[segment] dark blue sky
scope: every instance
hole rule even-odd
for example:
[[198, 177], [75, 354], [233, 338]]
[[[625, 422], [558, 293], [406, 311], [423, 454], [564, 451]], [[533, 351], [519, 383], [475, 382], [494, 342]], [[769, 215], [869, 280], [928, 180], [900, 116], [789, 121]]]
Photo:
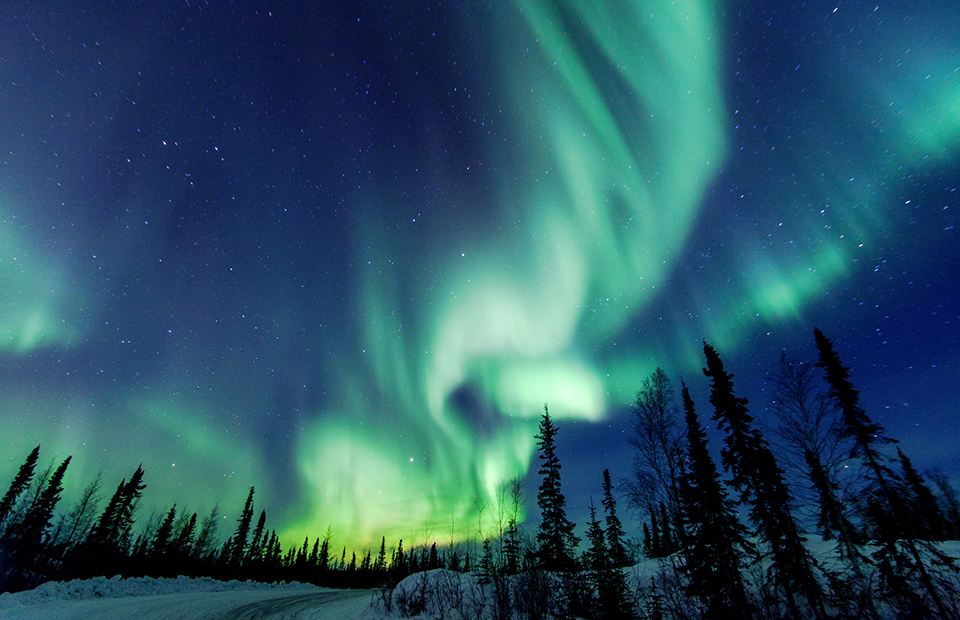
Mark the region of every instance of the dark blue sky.
[[915, 5], [811, 2], [768, 11], [750, 3], [677, 2], [559, 3], [519, 0], [508, 5], [414, 3], [300, 8], [189, 3], [3, 3], [0, 21], [0, 415], [13, 440], [0, 453], [0, 473], [9, 477], [36, 442], [47, 459], [73, 454], [68, 483], [79, 489], [99, 471], [118, 480], [144, 462], [149, 506], [239, 506], [250, 484], [278, 530], [291, 540], [327, 529], [358, 545], [408, 532], [464, 530], [501, 480], [528, 473], [536, 421], [545, 401], [561, 423], [562, 456], [575, 510], [583, 511], [604, 467], [628, 475], [627, 406], [643, 378], [659, 365], [689, 385], [705, 419], [709, 413], [700, 354], [704, 338], [716, 346], [759, 419], [771, 399], [764, 380], [783, 352], [813, 362], [813, 327], [832, 337], [873, 415], [920, 468], [941, 467], [957, 481], [960, 378], [960, 243], [957, 236], [960, 141], [960, 10], [945, 0]]

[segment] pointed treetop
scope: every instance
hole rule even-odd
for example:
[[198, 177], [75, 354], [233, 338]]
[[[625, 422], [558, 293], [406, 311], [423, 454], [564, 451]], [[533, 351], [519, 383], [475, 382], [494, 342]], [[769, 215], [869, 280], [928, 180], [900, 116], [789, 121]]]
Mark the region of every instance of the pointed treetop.
[[830, 340], [818, 328], [813, 331], [819, 355], [819, 360], [816, 365], [823, 369], [825, 379], [830, 386], [829, 395], [841, 411], [843, 424], [841, 436], [854, 439], [855, 444], [852, 450], [852, 455], [859, 455], [864, 457], [873, 450], [872, 444], [897, 443], [892, 439], [886, 437], [884, 428], [869, 417], [859, 405], [859, 392], [849, 380], [849, 369], [843, 365]]

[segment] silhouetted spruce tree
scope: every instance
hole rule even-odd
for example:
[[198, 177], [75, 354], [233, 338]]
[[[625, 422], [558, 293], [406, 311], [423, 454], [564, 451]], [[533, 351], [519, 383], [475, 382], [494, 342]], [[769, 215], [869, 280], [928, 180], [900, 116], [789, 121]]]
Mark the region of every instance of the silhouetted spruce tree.
[[63, 489], [62, 480], [72, 457], [67, 457], [48, 479], [37, 498], [29, 507], [20, 521], [11, 525], [4, 534], [4, 539], [8, 539], [11, 552], [11, 562], [2, 568], [8, 569], [5, 581], [13, 584], [14, 589], [22, 589], [36, 586], [44, 579], [49, 577], [50, 568], [46, 552], [48, 530]]
[[506, 526], [502, 536], [503, 572], [507, 575], [517, 574], [521, 569], [522, 554], [521, 549], [521, 536], [519, 524], [521, 508], [523, 504], [523, 495], [522, 482], [520, 478], [514, 478], [508, 483], [500, 486], [500, 490], [507, 496], [498, 500], [501, 507], [502, 513], [506, 515]]
[[[506, 574], [511, 575], [517, 574], [521, 568], [521, 545], [519, 528], [516, 516], [511, 516], [505, 533], [503, 547]], [[434, 551], [431, 549], [431, 566], [434, 567], [433, 558]]]
[[496, 574], [490, 539], [485, 537], [482, 542], [480, 559], [478, 568], [479, 578], [479, 584], [484, 585], [491, 584]]
[[861, 576], [860, 565], [864, 558], [858, 547], [864, 542], [856, 529], [850, 522], [846, 515], [844, 508], [836, 495], [837, 485], [829, 479], [825, 470], [816, 454], [808, 449], [805, 453], [805, 458], [809, 468], [809, 477], [814, 489], [817, 493], [819, 507], [817, 525], [824, 540], [836, 539], [838, 544], [838, 552], [841, 558], [849, 562], [857, 576]]
[[859, 404], [859, 392], [849, 380], [849, 369], [843, 366], [839, 356], [835, 351], [831, 340], [825, 337], [819, 329], [815, 329], [814, 334], [820, 360], [815, 364], [823, 370], [825, 379], [830, 387], [829, 396], [840, 411], [842, 419], [841, 436], [852, 440], [851, 457], [858, 458], [868, 470], [872, 481], [881, 494], [886, 505], [878, 507], [892, 512], [898, 503], [893, 487], [897, 480], [896, 474], [886, 465], [887, 459], [879, 450], [879, 446], [896, 443], [894, 439], [887, 437], [883, 428], [868, 417]]
[[[814, 329], [814, 336], [819, 355], [817, 366], [823, 369], [825, 379], [830, 387], [829, 395], [840, 410], [843, 422], [841, 434], [853, 440], [851, 455], [859, 458], [868, 470], [877, 489], [873, 503], [875, 507], [874, 520], [887, 525], [879, 528], [881, 549], [877, 553], [886, 585], [894, 598], [905, 601], [906, 613], [923, 613], [914, 588], [909, 583], [910, 573], [916, 570], [922, 587], [927, 593], [940, 618], [950, 618], [940, 594], [928, 572], [913, 536], [908, 532], [898, 531], [908, 518], [909, 514], [896, 490], [897, 477], [885, 463], [885, 459], [877, 446], [896, 442], [885, 436], [883, 427], [868, 417], [859, 404], [859, 392], [849, 380], [849, 369], [843, 365], [830, 340], [818, 329]], [[900, 551], [897, 537], [902, 536], [907, 555]]]
[[877, 618], [878, 616], [872, 593], [862, 567], [863, 563], [869, 563], [869, 559], [862, 554], [859, 546], [864, 542], [856, 528], [852, 525], [847, 517], [843, 506], [836, 495], [837, 484], [830, 479], [818, 456], [814, 451], [807, 449], [804, 454], [809, 470], [808, 476], [817, 495], [819, 505], [817, 526], [824, 540], [835, 539], [838, 556], [849, 568], [849, 575], [844, 575], [842, 571], [824, 570], [832, 595], [833, 607], [845, 617], [855, 617], [864, 620]]
[[47, 481], [37, 498], [27, 509], [19, 523], [15, 525], [15, 535], [19, 542], [26, 549], [34, 551], [39, 548], [50, 525], [56, 506], [59, 502], [63, 488], [62, 481], [72, 457], [67, 457], [54, 472]]
[[317, 567], [319, 558], [320, 540], [318, 536], [315, 541], [309, 557], [309, 564], [313, 567]]
[[595, 508], [591, 499], [587, 536], [590, 546], [585, 554], [584, 562], [594, 594], [590, 602], [593, 610], [591, 617], [607, 620], [633, 618], [633, 607], [630, 600], [629, 589], [625, 576], [614, 562], [608, 543], [608, 537], [597, 520]]
[[947, 540], [957, 540], [960, 536], [960, 500], [957, 493], [942, 470], [936, 468], [926, 473], [937, 489], [937, 498], [947, 525]]
[[265, 521], [266, 519], [265, 510], [261, 510], [257, 523], [254, 529], [252, 538], [247, 550], [246, 558], [247, 562], [258, 563], [262, 562], [263, 548], [266, 542], [265, 537]]
[[308, 559], [309, 537], [306, 535], [302, 544], [296, 553], [295, 560], [295, 564], [298, 569], [301, 570], [307, 565]]
[[818, 456], [812, 450], [806, 450], [804, 454], [808, 469], [808, 474], [812, 487], [817, 494], [817, 529], [825, 541], [836, 539], [844, 544], [860, 544], [864, 543], [855, 533], [855, 529], [846, 516], [843, 506], [837, 496], [838, 484], [830, 479]]
[[666, 556], [663, 544], [662, 535], [662, 531], [659, 520], [659, 512], [653, 508], [649, 510], [651, 518], [650, 525], [651, 535], [650, 558], [661, 558]]
[[400, 539], [397, 547], [394, 552], [391, 564], [391, 570], [400, 576], [404, 575], [406, 568], [406, 556], [403, 547], [403, 541]]
[[373, 570], [379, 572], [383, 572], [386, 568], [386, 558], [385, 535], [382, 538], [380, 549], [377, 557], [373, 566]]
[[605, 522], [606, 528], [605, 532], [607, 547], [613, 566], [622, 567], [630, 564], [630, 560], [623, 541], [626, 537], [622, 524], [616, 513], [616, 501], [613, 495], [611, 478], [609, 470], [605, 469], [603, 473], [603, 498], [602, 503], [605, 513]]
[[426, 547], [420, 547], [410, 554], [410, 560], [408, 564], [410, 573], [413, 574], [427, 569], [427, 565], [428, 553]]
[[169, 543], [173, 532], [174, 522], [176, 518], [176, 504], [168, 512], [157, 529], [151, 547], [151, 557], [157, 560], [162, 559], [166, 554]]
[[[332, 539], [332, 530], [330, 526], [328, 526], [320, 548], [319, 556], [317, 561], [318, 567], [321, 571], [327, 570], [330, 560], [330, 543]], [[344, 555], [345, 553], [345, 547], [344, 549]]]
[[645, 521], [642, 525], [642, 536], [641, 549], [645, 557], [650, 558], [654, 558], [653, 553], [652, 538], [648, 524]]
[[[712, 381], [710, 399], [715, 411], [713, 418], [726, 435], [721, 455], [725, 469], [733, 475], [730, 483], [741, 495], [741, 501], [750, 504], [750, 516], [757, 529], [760, 539], [770, 546], [774, 582], [785, 597], [790, 616], [797, 619], [812, 615], [817, 618], [825, 616], [822, 592], [813, 571], [814, 562], [806, 548], [791, 510], [792, 500], [783, 475], [767, 443], [753, 426], [753, 418], [748, 412], [746, 399], [735, 395], [732, 374], [726, 372], [721, 359], [713, 347], [705, 343], [704, 350], [707, 366], [702, 372]], [[806, 599], [808, 605], [806, 610], [802, 610], [796, 598], [797, 594]]]
[[202, 522], [200, 531], [197, 535], [196, 539], [193, 544], [191, 554], [194, 559], [203, 562], [211, 562], [218, 546], [220, 514], [218, 506], [216, 504]]
[[682, 385], [682, 397], [687, 429], [689, 465], [680, 486], [686, 533], [683, 555], [685, 562], [682, 569], [687, 578], [686, 590], [689, 595], [697, 597], [706, 607], [706, 617], [720, 619], [751, 618], [754, 611], [748, 601], [741, 571], [744, 555], [753, 553], [752, 547], [745, 538], [745, 529], [738, 520], [735, 507], [725, 492], [715, 465], [708, 452], [706, 435], [697, 418], [693, 402], [685, 385]]
[[228, 566], [235, 568], [239, 568], [245, 556], [245, 552], [247, 547], [247, 541], [252, 521], [253, 513], [253, 500], [255, 488], [251, 487], [248, 493], [241, 515], [238, 519], [238, 524], [237, 529], [225, 548], [225, 559]]
[[656, 585], [654, 577], [651, 577], [650, 593], [647, 602], [645, 612], [645, 617], [649, 620], [663, 620], [665, 611], [664, 608], [664, 600], [662, 595]]
[[269, 549], [266, 560], [266, 565], [268, 569], [279, 569], [282, 565], [283, 555], [279, 539], [275, 531], [276, 530], [271, 530], [270, 542], [267, 547]]
[[849, 380], [849, 369], [843, 366], [839, 356], [834, 350], [832, 341], [818, 329], [814, 329], [814, 336], [819, 355], [819, 360], [816, 365], [824, 370], [824, 376], [830, 387], [829, 395], [835, 402], [843, 417], [842, 434], [854, 441], [852, 456], [867, 459], [871, 458], [878, 459], [880, 455], [876, 451], [875, 446], [890, 443], [896, 443], [896, 441], [885, 436], [883, 428], [868, 417], [859, 404], [859, 392]]
[[666, 557], [672, 554], [678, 550], [678, 539], [665, 503], [661, 502], [659, 506], [661, 534], [661, 544], [663, 556]]
[[535, 556], [540, 568], [550, 571], [573, 571], [576, 567], [574, 555], [578, 540], [574, 533], [574, 524], [567, 519], [565, 508], [565, 498], [561, 490], [560, 461], [556, 454], [556, 440], [557, 428], [551, 419], [546, 404], [537, 437], [539, 450], [539, 457], [542, 463], [539, 473], [542, 479], [538, 492], [537, 503], [541, 510], [541, 522], [537, 535], [537, 550]]
[[588, 572], [590, 583], [594, 591], [593, 602], [593, 617], [603, 617], [603, 612], [599, 609], [603, 591], [606, 589], [607, 573], [610, 567], [610, 559], [607, 547], [605, 534], [596, 516], [595, 508], [591, 499], [589, 510], [588, 528], [586, 535], [589, 546], [584, 555], [584, 567]]
[[707, 365], [703, 370], [704, 375], [711, 379], [711, 390], [710, 401], [714, 408], [713, 420], [717, 422], [718, 429], [725, 432], [724, 446], [721, 450], [721, 459], [725, 469], [732, 474], [729, 485], [740, 493], [740, 501], [746, 504], [755, 486], [758, 463], [755, 457], [762, 445], [760, 434], [751, 427], [753, 419], [746, 410], [747, 399], [735, 396], [732, 384], [732, 376], [725, 372], [719, 356], [711, 346], [705, 343], [704, 349]]
[[176, 567], [176, 575], [188, 573], [189, 565], [188, 559], [190, 555], [190, 550], [192, 545], [197, 522], [197, 513], [194, 512], [183, 524], [176, 536], [172, 544], [172, 553]]
[[85, 487], [79, 498], [71, 509], [61, 517], [53, 537], [60, 549], [61, 558], [81, 541], [85, 539], [94, 524], [102, 479], [102, 475], [98, 473], [95, 479]]
[[104, 571], [115, 570], [119, 567], [130, 552], [131, 532], [134, 520], [134, 514], [145, 486], [143, 479], [144, 473], [140, 465], [129, 480], [122, 481], [87, 538], [81, 551], [82, 565], [80, 569], [81, 574], [93, 576], [100, 574]]
[[913, 466], [911, 461], [898, 447], [897, 452], [903, 472], [903, 477], [906, 489], [910, 497], [908, 508], [910, 515], [909, 523], [915, 536], [920, 539], [931, 541], [946, 541], [946, 523], [935, 496], [919, 473]]
[[7, 521], [18, 499], [29, 486], [34, 474], [36, 464], [38, 460], [40, 445], [37, 445], [31, 452], [20, 467], [17, 474], [12, 481], [6, 493], [0, 501], [0, 533], [2, 533]]

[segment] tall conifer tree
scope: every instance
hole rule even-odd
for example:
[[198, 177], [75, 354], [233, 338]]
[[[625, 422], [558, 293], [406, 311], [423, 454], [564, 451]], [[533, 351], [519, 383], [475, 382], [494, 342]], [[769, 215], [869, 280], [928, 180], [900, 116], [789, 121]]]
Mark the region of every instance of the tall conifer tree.
[[584, 555], [583, 563], [588, 575], [589, 583], [593, 590], [593, 594], [590, 607], [594, 607], [592, 615], [599, 618], [605, 615], [602, 610], [603, 603], [608, 596], [607, 592], [609, 585], [610, 560], [603, 529], [596, 517], [595, 508], [591, 500], [589, 511], [590, 516], [586, 535], [589, 546]]
[[373, 570], [378, 571], [382, 571], [386, 569], [386, 556], [385, 537], [383, 535], [379, 552], [375, 562], [373, 566]]
[[55, 508], [60, 499], [63, 488], [62, 480], [72, 457], [67, 457], [48, 479], [36, 499], [29, 507], [19, 522], [11, 524], [0, 543], [10, 544], [12, 560], [7, 566], [0, 564], [0, 581], [4, 581], [18, 589], [37, 586], [38, 580], [44, 573], [43, 566], [48, 559], [45, 552], [48, 544], [47, 536]]
[[[797, 619], [809, 612], [819, 618], [825, 615], [822, 592], [813, 572], [813, 560], [806, 548], [791, 510], [792, 500], [783, 476], [770, 448], [758, 430], [753, 427], [753, 418], [748, 412], [747, 399], [735, 396], [732, 374], [726, 372], [718, 353], [708, 344], [703, 344], [707, 367], [702, 370], [711, 380], [710, 400], [715, 410], [713, 418], [718, 424], [718, 428], [726, 432], [725, 445], [721, 452], [724, 467], [733, 475], [730, 483], [741, 495], [741, 501], [750, 504], [750, 516], [762, 541], [769, 545], [775, 582], [785, 597], [790, 615]], [[803, 613], [796, 598], [799, 593], [808, 603], [809, 611]]]
[[[854, 440], [851, 455], [860, 459], [870, 473], [877, 490], [878, 509], [884, 514], [876, 515], [885, 523], [904, 524], [910, 516], [895, 488], [897, 477], [885, 463], [885, 458], [879, 451], [878, 446], [896, 442], [885, 436], [883, 427], [871, 419], [859, 405], [859, 392], [850, 381], [849, 369], [844, 366], [831, 341], [818, 329], [814, 329], [814, 336], [819, 355], [817, 366], [823, 369], [825, 379], [830, 387], [830, 395], [841, 413], [843, 422], [842, 434]], [[929, 574], [911, 532], [897, 531], [889, 527], [879, 528], [881, 548], [878, 552], [882, 570], [892, 577], [887, 582], [896, 582], [893, 590], [899, 590], [911, 606], [916, 605], [915, 593], [907, 582], [909, 573], [916, 571], [922, 587], [927, 593], [941, 619], [949, 617], [941, 595]], [[898, 536], [902, 536], [906, 554], [900, 551]], [[922, 609], [910, 609], [910, 613], [922, 613]]]
[[946, 540], [946, 522], [935, 497], [923, 478], [913, 466], [911, 461], [898, 447], [897, 452], [903, 472], [904, 481], [911, 500], [908, 510], [911, 516], [909, 522], [915, 536], [923, 540], [934, 541], [941, 541]]
[[738, 520], [735, 507], [725, 492], [715, 465], [708, 451], [706, 435], [698, 420], [694, 405], [686, 386], [682, 384], [682, 397], [687, 429], [689, 467], [681, 481], [680, 491], [686, 520], [683, 570], [687, 578], [687, 593], [700, 599], [707, 609], [707, 618], [749, 618], [752, 614], [752, 607], [748, 602], [741, 571], [744, 555], [753, 551], [746, 539], [745, 530]]
[[3, 527], [5, 522], [16, 504], [17, 500], [20, 496], [28, 487], [34, 475], [35, 467], [38, 460], [40, 445], [37, 445], [31, 452], [20, 467], [10, 486], [2, 499], [0, 499], [0, 527]]
[[625, 576], [611, 554], [607, 536], [596, 516], [596, 511], [591, 498], [590, 508], [590, 519], [588, 523], [587, 540], [591, 544], [584, 557], [584, 568], [588, 571], [589, 581], [595, 593], [593, 599], [594, 617], [604, 620], [624, 619], [633, 617], [628, 585]]
[[819, 509], [818, 514], [818, 527], [825, 541], [836, 538], [840, 555], [851, 562], [855, 571], [859, 577], [859, 566], [862, 556], [856, 546], [864, 543], [859, 534], [847, 517], [841, 503], [836, 495], [837, 484], [830, 480], [822, 464], [816, 454], [808, 449], [805, 453], [805, 457], [809, 470], [809, 477], [818, 496]]
[[574, 553], [578, 540], [574, 533], [574, 524], [567, 519], [565, 508], [565, 498], [561, 490], [560, 463], [556, 453], [556, 440], [557, 428], [550, 417], [546, 404], [537, 437], [540, 455], [542, 463], [539, 473], [542, 479], [538, 492], [537, 503], [541, 510], [541, 522], [537, 535], [538, 544], [536, 554], [539, 565], [543, 569], [553, 571], [570, 571], [575, 569]]
[[143, 482], [144, 473], [140, 465], [128, 481], [123, 479], [90, 534], [87, 541], [92, 549], [99, 553], [111, 554], [116, 553], [125, 554], [129, 551], [130, 533], [134, 520], [134, 513], [145, 486]]
[[602, 505], [605, 512], [606, 535], [607, 548], [613, 565], [618, 567], [627, 566], [630, 561], [623, 541], [626, 537], [622, 524], [616, 513], [616, 501], [613, 495], [611, 478], [609, 470], [605, 469], [603, 473], [603, 496]]
[[157, 530], [155, 534], [151, 549], [151, 555], [155, 558], [160, 558], [165, 555], [173, 533], [174, 522], [176, 517], [176, 506], [174, 505], [167, 513]]
[[247, 546], [247, 541], [251, 526], [253, 514], [253, 497], [256, 489], [252, 486], [249, 491], [240, 517], [238, 520], [238, 526], [234, 535], [228, 543], [226, 560], [228, 565], [235, 567], [239, 567], [244, 559]]
[[174, 551], [181, 561], [187, 554], [193, 541], [195, 531], [197, 522], [197, 513], [194, 512], [184, 524], [178, 534], [173, 544]]
[[330, 545], [332, 538], [332, 530], [330, 526], [328, 526], [323, 541], [322, 541], [318, 558], [318, 567], [322, 570], [326, 570], [330, 562]]
[[247, 550], [246, 559], [253, 562], [258, 562], [262, 559], [263, 553], [263, 547], [265, 543], [265, 518], [266, 520], [265, 510], [262, 510], [254, 530], [250, 545]]
[[193, 558], [200, 560], [206, 560], [211, 558], [216, 552], [219, 537], [218, 533], [220, 518], [219, 508], [216, 504], [202, 521], [200, 530], [193, 544], [191, 554]]

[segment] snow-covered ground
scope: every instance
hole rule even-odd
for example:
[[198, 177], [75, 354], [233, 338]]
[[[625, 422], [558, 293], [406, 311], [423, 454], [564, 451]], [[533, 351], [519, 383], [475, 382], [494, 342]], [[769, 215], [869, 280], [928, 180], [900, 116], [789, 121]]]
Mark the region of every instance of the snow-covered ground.
[[[221, 582], [206, 578], [193, 579], [111, 578], [46, 583], [31, 591], [0, 595], [0, 620], [97, 620], [101, 619], [174, 620], [220, 620], [250, 618], [268, 618], [330, 620], [393, 620], [405, 616], [413, 618], [490, 618], [497, 599], [492, 584], [483, 584], [478, 574], [463, 574], [442, 569], [413, 574], [403, 580], [393, 592], [382, 593], [376, 590], [334, 590], [298, 583]], [[671, 572], [669, 560], [645, 560], [625, 570], [631, 585], [645, 587]], [[835, 571], [845, 570], [836, 556], [835, 543], [810, 535], [807, 545], [821, 567]], [[952, 596], [960, 591], [957, 572], [931, 565], [931, 572], [940, 584], [951, 608], [958, 607]], [[767, 560], [744, 571], [747, 582], [760, 583], [769, 565]], [[960, 558], [960, 541], [937, 544], [939, 551], [953, 558]], [[522, 576], [510, 577], [512, 591], [521, 591], [525, 586]], [[882, 618], [894, 617], [894, 610], [882, 604], [879, 609]], [[549, 578], [538, 587], [550, 589], [560, 586]], [[876, 575], [868, 575], [868, 581], [876, 581]], [[875, 550], [867, 546], [863, 551], [869, 553]], [[864, 570], [877, 571], [876, 565]]]
[[221, 582], [206, 578], [190, 579], [182, 576], [175, 579], [125, 578], [114, 577], [66, 582], [50, 582], [30, 591], [0, 595], [0, 619], [21, 620], [76, 620], [123, 619], [206, 620], [244, 618], [278, 618], [322, 620], [346, 619], [373, 620], [382, 616], [372, 604], [375, 596], [369, 591], [327, 589], [300, 583], [267, 584], [235, 581]]

